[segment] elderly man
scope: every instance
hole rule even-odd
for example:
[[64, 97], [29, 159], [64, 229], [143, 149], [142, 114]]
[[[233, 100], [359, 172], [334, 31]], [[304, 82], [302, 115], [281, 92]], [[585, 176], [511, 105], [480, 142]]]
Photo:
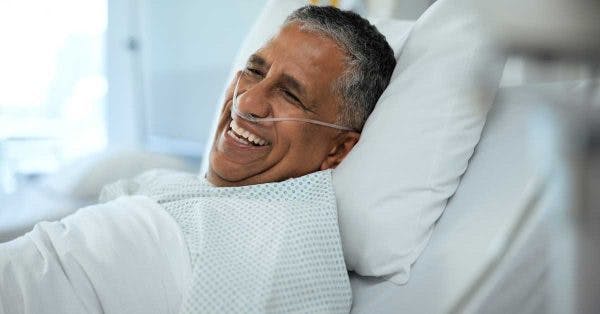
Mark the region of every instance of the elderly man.
[[[279, 34], [249, 58], [246, 68], [238, 74], [240, 91], [239, 110], [260, 117], [293, 117], [311, 119], [345, 126], [351, 130], [342, 130], [317, 124], [292, 122], [280, 122], [267, 125], [254, 124], [230, 115], [233, 99], [234, 81], [229, 89], [210, 156], [209, 181], [218, 186], [235, 186], [280, 181], [337, 166], [358, 140], [363, 126], [379, 97], [389, 82], [395, 63], [393, 51], [379, 32], [360, 16], [328, 7], [305, 7], [289, 16]], [[249, 143], [247, 134], [256, 141]]]
[[105, 187], [101, 197], [102, 204], [85, 208], [59, 222], [39, 224], [26, 236], [0, 246], [0, 313], [166, 313], [261, 312], [348, 313], [351, 303], [351, 292], [341, 250], [335, 203], [329, 169], [336, 167], [358, 141], [364, 123], [388, 83], [395, 64], [392, 50], [377, 29], [357, 15], [330, 7], [307, 6], [299, 9], [290, 15], [276, 36], [250, 57], [245, 68], [238, 73], [228, 90], [210, 155], [210, 165], [206, 178], [165, 171], [155, 171]]

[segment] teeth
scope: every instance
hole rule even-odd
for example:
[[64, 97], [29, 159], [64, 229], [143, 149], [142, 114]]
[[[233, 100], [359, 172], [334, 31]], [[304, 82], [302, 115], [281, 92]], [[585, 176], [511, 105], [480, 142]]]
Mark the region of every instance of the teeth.
[[238, 137], [232, 130], [228, 130], [227, 133], [228, 135], [232, 136], [232, 138], [236, 141], [246, 145], [250, 144], [249, 143], [249, 142], [245, 140]]
[[267, 144], [269, 142], [264, 139], [263, 139], [256, 135], [244, 129], [237, 124], [235, 120], [232, 120], [230, 124], [231, 129], [238, 135], [253, 143], [257, 145], [263, 146]]

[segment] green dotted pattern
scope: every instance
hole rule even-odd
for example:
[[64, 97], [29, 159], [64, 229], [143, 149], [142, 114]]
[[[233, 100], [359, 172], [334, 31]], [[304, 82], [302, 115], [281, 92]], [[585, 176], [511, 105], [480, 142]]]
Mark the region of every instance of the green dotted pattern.
[[102, 196], [104, 200], [125, 194], [141, 194], [155, 199], [179, 224], [187, 242], [192, 268], [192, 275], [188, 292], [183, 299], [181, 313], [348, 313], [351, 306], [351, 291], [342, 251], [338, 225], [335, 195], [333, 190], [330, 171], [322, 171], [282, 182], [230, 188], [215, 188], [204, 179], [194, 175], [162, 170], [155, 170], [141, 175], [133, 180], [119, 182], [105, 188]]

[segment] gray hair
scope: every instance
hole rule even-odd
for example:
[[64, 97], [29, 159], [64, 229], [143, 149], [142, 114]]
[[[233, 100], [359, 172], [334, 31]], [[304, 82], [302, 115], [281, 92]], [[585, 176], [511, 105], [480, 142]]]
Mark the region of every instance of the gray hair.
[[353, 12], [340, 10], [334, 7], [305, 6], [296, 10], [288, 16], [284, 24], [298, 23], [303, 30], [317, 33], [333, 39], [345, 52], [347, 56], [347, 69], [337, 81], [332, 85], [334, 93], [340, 97], [343, 103], [340, 109], [337, 123], [361, 131], [367, 118], [373, 110], [377, 101], [389, 83], [396, 62], [393, 51], [382, 34], [365, 19]]

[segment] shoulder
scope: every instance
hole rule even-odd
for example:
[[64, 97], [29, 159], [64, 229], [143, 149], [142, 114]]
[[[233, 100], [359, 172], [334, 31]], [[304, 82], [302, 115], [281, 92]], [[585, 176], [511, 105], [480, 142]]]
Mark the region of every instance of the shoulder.
[[182, 187], [199, 184], [201, 182], [197, 174], [185, 172], [166, 169], [155, 169], [144, 172], [135, 177], [114, 182], [103, 187], [100, 194], [99, 202], [108, 202], [122, 196], [131, 195], [145, 195], [154, 198], [158, 195], [174, 190], [180, 190]]

